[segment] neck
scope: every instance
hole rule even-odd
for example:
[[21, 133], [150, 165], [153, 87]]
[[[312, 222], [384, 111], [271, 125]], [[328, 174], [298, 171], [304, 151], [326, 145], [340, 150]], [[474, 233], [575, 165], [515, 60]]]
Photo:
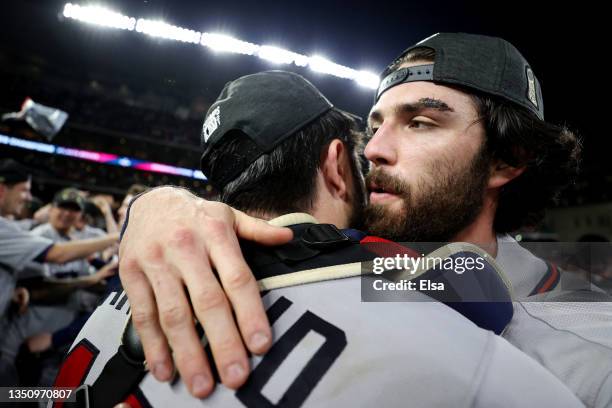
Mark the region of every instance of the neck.
[[[316, 205], [311, 210], [306, 212], [311, 215], [320, 223], [332, 224], [339, 228], [348, 228], [348, 210], [344, 208], [339, 210], [336, 208], [331, 208], [327, 205]], [[272, 212], [266, 212], [246, 211], [247, 215], [269, 221], [270, 220], [286, 214], [280, 214]]]
[[493, 226], [497, 206], [497, 202], [488, 191], [484, 200], [483, 208], [476, 218], [472, 223], [457, 234], [452, 240], [455, 241], [468, 242], [477, 245], [496, 258], [498, 249], [497, 242], [497, 238]]
[[321, 208], [317, 208], [310, 212], [313, 217], [316, 218], [319, 223], [328, 224], [332, 224], [341, 229], [348, 228], [348, 217], [341, 213], [335, 211], [331, 212]]

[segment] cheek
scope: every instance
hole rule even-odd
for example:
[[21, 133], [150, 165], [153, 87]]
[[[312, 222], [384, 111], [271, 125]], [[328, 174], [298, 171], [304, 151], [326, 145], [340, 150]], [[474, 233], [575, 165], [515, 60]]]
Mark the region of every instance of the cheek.
[[475, 151], [477, 147], [465, 140], [464, 135], [459, 135], [454, 134], [427, 135], [430, 137], [415, 141], [414, 143], [403, 146], [398, 163], [400, 163], [400, 171], [403, 177], [413, 185], [418, 182], [423, 182], [427, 183], [448, 173], [465, 167], [468, 162], [472, 160]]
[[424, 180], [428, 180], [432, 175], [432, 171], [442, 158], [444, 161], [447, 153], [445, 148], [437, 144], [413, 143], [402, 147], [398, 154], [398, 175], [404, 180], [414, 187], [417, 182]]

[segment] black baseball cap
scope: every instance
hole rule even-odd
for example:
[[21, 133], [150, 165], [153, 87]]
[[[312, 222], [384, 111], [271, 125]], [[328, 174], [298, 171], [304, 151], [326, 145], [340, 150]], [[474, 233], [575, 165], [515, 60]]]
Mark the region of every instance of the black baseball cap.
[[56, 206], [64, 208], [70, 208], [79, 211], [83, 211], [85, 204], [85, 200], [77, 189], [71, 188], [67, 188], [58, 192], [55, 196], [53, 202]]
[[[287, 138], [333, 108], [330, 102], [316, 87], [303, 77], [294, 73], [283, 71], [266, 71], [241, 77], [226, 84], [218, 98], [208, 110], [201, 134], [201, 140], [204, 152], [201, 158], [202, 171], [214, 187], [221, 189], [229, 182], [234, 179], [259, 157], [271, 151]], [[240, 137], [239, 150], [212, 173], [208, 160], [211, 151], [223, 141], [230, 137]]]
[[[528, 62], [512, 44], [502, 38], [461, 33], [438, 33], [423, 40], [405, 50], [384, 72], [376, 96], [376, 102], [384, 92], [396, 85], [414, 81], [430, 81], [443, 84], [458, 85], [503, 98], [519, 105], [534, 113], [539, 119], [544, 120], [544, 108], [540, 85]], [[424, 46], [435, 51], [435, 63], [400, 69], [391, 73], [391, 66], [410, 51]]]
[[4, 184], [6, 183], [11, 184], [23, 182], [30, 180], [31, 176], [31, 171], [27, 167], [12, 159], [9, 158], [5, 159], [0, 159], [0, 183]]
[[93, 201], [86, 199], [84, 199], [83, 204], [83, 213], [92, 217], [98, 217], [103, 215], [101, 211], [98, 207]]

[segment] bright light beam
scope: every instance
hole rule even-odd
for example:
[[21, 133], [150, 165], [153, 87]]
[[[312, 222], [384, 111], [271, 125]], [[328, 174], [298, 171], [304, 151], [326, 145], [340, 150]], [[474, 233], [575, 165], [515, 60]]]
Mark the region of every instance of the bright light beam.
[[359, 71], [336, 63], [324, 57], [315, 55], [310, 57], [271, 45], [260, 45], [244, 41], [225, 34], [201, 32], [169, 24], [161, 21], [130, 17], [100, 6], [80, 6], [76, 4], [66, 3], [63, 10], [64, 17], [100, 26], [139, 32], [150, 36], [205, 46], [217, 52], [224, 52], [255, 56], [276, 64], [293, 64], [299, 67], [309, 66], [313, 71], [355, 81], [358, 85], [370, 89], [377, 89], [379, 82], [379, 77], [375, 74], [364, 70]]

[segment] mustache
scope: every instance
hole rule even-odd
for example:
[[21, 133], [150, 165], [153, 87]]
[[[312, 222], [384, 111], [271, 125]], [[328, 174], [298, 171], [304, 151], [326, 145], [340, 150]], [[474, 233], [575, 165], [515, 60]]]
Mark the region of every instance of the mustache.
[[372, 169], [367, 175], [365, 179], [368, 190], [371, 190], [372, 185], [374, 185], [378, 188], [390, 193], [398, 195], [404, 195], [409, 194], [410, 189], [408, 183], [395, 176], [389, 174], [382, 169], [378, 168], [379, 169]]

